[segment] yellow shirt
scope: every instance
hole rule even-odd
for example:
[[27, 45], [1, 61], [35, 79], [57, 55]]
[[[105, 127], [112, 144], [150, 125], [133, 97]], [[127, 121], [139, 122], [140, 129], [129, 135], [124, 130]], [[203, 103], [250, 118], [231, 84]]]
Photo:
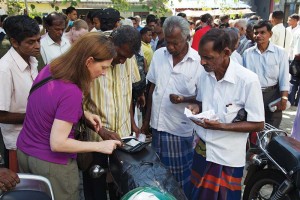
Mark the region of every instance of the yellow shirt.
[[151, 47], [150, 43], [148, 44], [142, 41], [142, 50], [144, 54], [144, 57], [146, 60], [147, 61], [146, 72], [148, 72], [149, 68], [153, 55], [153, 51]]
[[[90, 110], [91, 112], [96, 114], [100, 116], [103, 127], [107, 129], [118, 133], [120, 137], [129, 136], [131, 132], [130, 109], [131, 102], [132, 96], [132, 84], [140, 80], [140, 77], [136, 60], [134, 55], [132, 58], [126, 60], [125, 64], [119, 64], [115, 66], [110, 67], [107, 72], [105, 76], [101, 76], [94, 80], [91, 86], [91, 97], [97, 107], [97, 110]], [[93, 139], [97, 140], [100, 138], [95, 138]]]

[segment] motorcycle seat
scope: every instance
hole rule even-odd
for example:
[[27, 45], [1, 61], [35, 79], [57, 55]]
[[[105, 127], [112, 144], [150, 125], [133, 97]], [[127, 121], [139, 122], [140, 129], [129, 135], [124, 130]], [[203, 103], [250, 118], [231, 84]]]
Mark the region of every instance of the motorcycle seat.
[[271, 140], [267, 147], [267, 150], [271, 157], [282, 167], [289, 173], [293, 173], [296, 178], [296, 184], [300, 186], [300, 142], [296, 140], [293, 138], [285, 136], [277, 136]]
[[15, 200], [34, 199], [43, 200], [54, 200], [53, 193], [50, 181], [46, 178], [41, 176], [29, 174], [18, 174], [18, 175], [20, 179], [20, 183], [16, 185], [14, 189], [4, 193], [0, 195], [0, 200], [10, 200], [14, 199]]

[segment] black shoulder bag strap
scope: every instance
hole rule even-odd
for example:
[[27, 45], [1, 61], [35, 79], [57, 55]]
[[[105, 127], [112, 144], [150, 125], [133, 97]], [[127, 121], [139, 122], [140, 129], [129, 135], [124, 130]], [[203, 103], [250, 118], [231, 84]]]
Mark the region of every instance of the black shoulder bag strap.
[[34, 91], [48, 82], [54, 79], [51, 75], [50, 77], [48, 77], [44, 79], [32, 86], [32, 87], [30, 90], [28, 98], [32, 93]]

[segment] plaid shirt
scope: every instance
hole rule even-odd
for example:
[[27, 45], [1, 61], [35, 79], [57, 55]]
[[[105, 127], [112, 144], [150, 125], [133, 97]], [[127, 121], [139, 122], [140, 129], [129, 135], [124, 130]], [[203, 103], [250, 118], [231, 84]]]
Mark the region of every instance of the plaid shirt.
[[248, 40], [244, 34], [243, 36], [241, 36], [239, 45], [236, 51], [241, 55], [242, 55], [244, 51], [252, 46], [251, 41], [252, 40]]

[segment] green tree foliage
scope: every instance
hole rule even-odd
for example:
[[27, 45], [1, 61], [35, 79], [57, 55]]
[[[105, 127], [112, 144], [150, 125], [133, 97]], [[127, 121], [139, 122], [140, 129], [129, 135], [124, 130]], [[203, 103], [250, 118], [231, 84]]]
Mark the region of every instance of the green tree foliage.
[[24, 13], [25, 5], [24, 1], [14, 0], [6, 0], [7, 8], [7, 14], [10, 15], [15, 15], [22, 14]]
[[112, 7], [120, 11], [127, 11], [130, 7], [130, 5], [127, 0], [111, 0], [112, 2]]

